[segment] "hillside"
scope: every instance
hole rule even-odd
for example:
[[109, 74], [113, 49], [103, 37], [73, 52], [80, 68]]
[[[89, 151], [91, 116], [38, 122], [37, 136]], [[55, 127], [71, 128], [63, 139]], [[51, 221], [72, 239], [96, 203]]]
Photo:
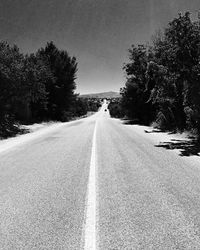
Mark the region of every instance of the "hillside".
[[80, 97], [87, 98], [98, 98], [102, 99], [107, 98], [119, 98], [120, 96], [121, 95], [117, 92], [109, 91], [111, 92], [96, 93], [88, 94], [80, 95]]

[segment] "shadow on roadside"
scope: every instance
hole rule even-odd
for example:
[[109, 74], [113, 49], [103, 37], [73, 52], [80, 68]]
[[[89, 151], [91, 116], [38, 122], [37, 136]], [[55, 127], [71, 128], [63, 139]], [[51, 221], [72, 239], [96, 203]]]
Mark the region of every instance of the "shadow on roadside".
[[[157, 147], [164, 148], [168, 150], [172, 150], [176, 149], [180, 150], [180, 156], [200, 156], [200, 140], [199, 140], [194, 136], [188, 136], [188, 139], [171, 139], [171, 141], [165, 142], [161, 142], [157, 145], [154, 146]], [[161, 133], [166, 132], [170, 135], [172, 135], [176, 133], [175, 131], [168, 131], [160, 129], [154, 128], [149, 130], [144, 130], [145, 133]], [[137, 119], [132, 120], [128, 119], [121, 119], [124, 125], [145, 125], [140, 123], [139, 122]]]
[[145, 133], [160, 133], [167, 132], [159, 129], [153, 129], [151, 130], [144, 130]]
[[[188, 139], [184, 140], [185, 139], [171, 139], [171, 141], [167, 142], [161, 142], [157, 145], [154, 146], [156, 147], [160, 147], [164, 148], [168, 150], [172, 150], [176, 149], [180, 150], [180, 156], [190, 156], [194, 155], [196, 156], [200, 156], [200, 140], [199, 140], [194, 136], [188, 136]], [[144, 130], [145, 133], [157, 133], [168, 132], [158, 129], [154, 129], [150, 130]], [[172, 131], [167, 133], [170, 135], [172, 135], [176, 132]]]
[[162, 142], [159, 144], [154, 146], [156, 147], [160, 147], [164, 148], [168, 150], [172, 150], [176, 149], [180, 150], [180, 156], [190, 156], [194, 155], [196, 156], [200, 156], [200, 141], [196, 139], [194, 138], [196, 137], [188, 137], [188, 140], [183, 140], [173, 139], [169, 142]]
[[123, 118], [125, 119], [121, 119], [124, 125], [142, 125], [139, 121], [138, 119], [131, 119], [133, 120], [129, 119], [127, 119]]

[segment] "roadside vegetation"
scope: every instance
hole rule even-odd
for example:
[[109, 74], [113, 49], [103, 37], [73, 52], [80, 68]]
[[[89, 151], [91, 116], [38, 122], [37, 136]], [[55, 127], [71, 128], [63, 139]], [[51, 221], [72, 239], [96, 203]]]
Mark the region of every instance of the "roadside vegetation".
[[122, 106], [121, 108], [120, 102], [120, 98], [113, 98], [111, 99], [110, 100], [108, 106], [108, 107], [111, 117], [120, 118], [122, 118], [124, 114], [123, 113]]
[[151, 42], [151, 45], [133, 45], [129, 50], [129, 62], [124, 65], [123, 69], [126, 75], [126, 82], [124, 88], [120, 89], [121, 99], [114, 103], [109, 105], [111, 115], [118, 117], [127, 117], [140, 123], [148, 125], [153, 124], [154, 126], [164, 130], [184, 131], [185, 129], [194, 131], [200, 136], [200, 21], [192, 21], [188, 11], [184, 14], [179, 14], [179, 16], [170, 22], [164, 30], [156, 33]]
[[92, 112], [97, 112], [101, 106], [102, 100], [103, 99], [97, 98], [87, 98], [81, 97], [80, 100], [86, 104], [86, 107], [87, 111]]
[[0, 138], [8, 137], [24, 131], [20, 129], [20, 124], [27, 124], [51, 120], [60, 121], [64, 122], [70, 120], [75, 117], [86, 115], [91, 109], [96, 111], [96, 103], [94, 104], [90, 101], [80, 98], [75, 92], [76, 86], [77, 62], [75, 57], [70, 57], [67, 51], [58, 49], [53, 42], [47, 43], [45, 47], [40, 49], [35, 53], [27, 55], [22, 54], [17, 46], [11, 46], [6, 42], [1, 41], [0, 44]]

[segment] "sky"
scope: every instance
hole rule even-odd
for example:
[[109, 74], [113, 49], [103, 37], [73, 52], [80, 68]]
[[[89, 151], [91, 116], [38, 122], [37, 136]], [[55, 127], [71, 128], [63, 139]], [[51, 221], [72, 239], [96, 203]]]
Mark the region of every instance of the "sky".
[[110, 91], [118, 91], [125, 84], [125, 77], [122, 69], [123, 65], [128, 59], [128, 50], [132, 44], [139, 44], [148, 42], [156, 31], [166, 26], [168, 22], [178, 15], [179, 12], [190, 11], [193, 17], [197, 16], [197, 12], [200, 8], [200, 0], [0, 0], [0, 39], [8, 41], [11, 44], [17, 44], [23, 53], [31, 53], [44, 46], [49, 41], [53, 41], [58, 48], [67, 50], [70, 55], [76, 57], [78, 62], [77, 85], [77, 92], [83, 94]]

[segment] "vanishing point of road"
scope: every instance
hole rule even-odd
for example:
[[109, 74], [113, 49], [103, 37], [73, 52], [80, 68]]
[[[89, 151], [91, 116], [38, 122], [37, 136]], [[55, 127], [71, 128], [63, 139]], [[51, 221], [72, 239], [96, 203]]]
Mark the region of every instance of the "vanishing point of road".
[[122, 121], [110, 118], [107, 109], [108, 104], [104, 103], [100, 111], [90, 117], [63, 124], [58, 128], [31, 139], [0, 152], [0, 249], [4, 250], [11, 249], [54, 249], [58, 250], [63, 249], [71, 250], [78, 249], [92, 250], [99, 249], [103, 250], [134, 249], [153, 249], [157, 250], [174, 249], [200, 249], [200, 161], [197, 156], [193, 161], [187, 157], [182, 157], [176, 152], [159, 147], [155, 147], [154, 135], [146, 133], [140, 126], [124, 125]]

